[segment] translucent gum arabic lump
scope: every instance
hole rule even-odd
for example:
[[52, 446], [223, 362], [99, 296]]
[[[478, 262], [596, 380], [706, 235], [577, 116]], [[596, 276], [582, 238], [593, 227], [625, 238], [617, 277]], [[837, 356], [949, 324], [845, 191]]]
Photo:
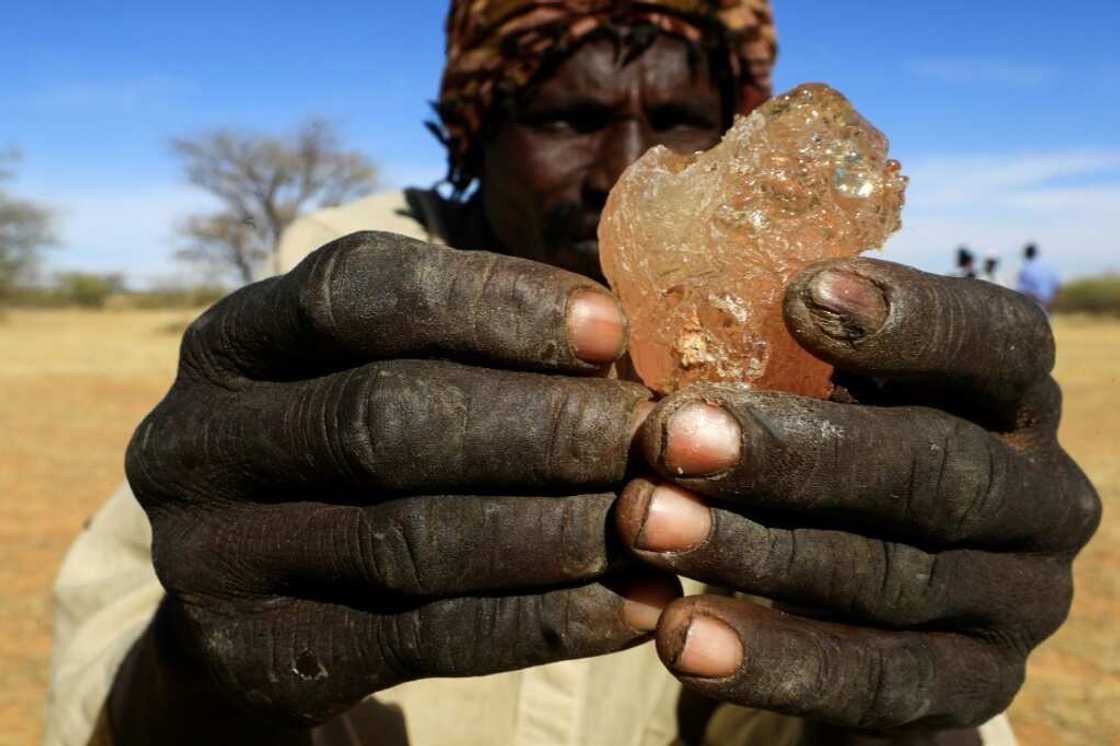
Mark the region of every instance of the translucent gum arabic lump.
[[823, 398], [831, 393], [831, 367], [800, 349], [785, 327], [781, 308], [786, 284], [802, 267], [821, 259], [852, 256], [881, 245], [899, 226], [906, 182], [897, 161], [887, 159], [888, 141], [836, 91], [822, 84], [806, 84], [769, 101], [746, 118], [739, 118], [720, 144], [707, 152], [686, 156], [656, 146], [628, 169], [611, 192], [599, 226], [600, 252], [604, 273], [628, 313], [631, 324], [630, 353], [639, 376], [653, 390], [666, 394], [695, 381], [728, 381]]

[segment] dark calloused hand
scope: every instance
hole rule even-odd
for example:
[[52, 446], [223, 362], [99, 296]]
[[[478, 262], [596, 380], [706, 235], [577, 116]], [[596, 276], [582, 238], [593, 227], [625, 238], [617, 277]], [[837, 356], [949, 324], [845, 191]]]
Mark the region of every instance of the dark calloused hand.
[[786, 322], [802, 346], [836, 366], [844, 386], [830, 402], [718, 385], [693, 386], [662, 401], [643, 426], [641, 444], [659, 478], [634, 480], [622, 495], [617, 516], [620, 534], [634, 553], [657, 568], [777, 601], [775, 609], [734, 598], [702, 596], [677, 600], [662, 615], [656, 642], [663, 661], [688, 687], [713, 699], [801, 715], [846, 728], [885, 733], [976, 726], [1006, 708], [1022, 683], [1027, 654], [1064, 622], [1072, 597], [1071, 562], [1098, 525], [1101, 505], [1091, 484], [1057, 442], [1061, 392], [1050, 376], [1055, 350], [1046, 316], [1030, 299], [984, 282], [938, 277], [881, 261], [858, 259], [819, 264], [803, 273], [786, 294]]
[[648, 569], [614, 578], [607, 543], [609, 511], [626, 472], [631, 442], [649, 392], [637, 384], [605, 379], [603, 369], [625, 351], [625, 319], [609, 292], [585, 278], [526, 260], [440, 248], [389, 234], [361, 233], [332, 242], [286, 275], [245, 287], [202, 315], [185, 334], [178, 377], [168, 396], [137, 430], [126, 456], [129, 481], [152, 523], [154, 565], [168, 595], [157, 621], [177, 660], [196, 667], [204, 687], [238, 707], [301, 726], [321, 722], [375, 691], [422, 677], [479, 675], [614, 651], [648, 638], [661, 608], [680, 592], [674, 577]]

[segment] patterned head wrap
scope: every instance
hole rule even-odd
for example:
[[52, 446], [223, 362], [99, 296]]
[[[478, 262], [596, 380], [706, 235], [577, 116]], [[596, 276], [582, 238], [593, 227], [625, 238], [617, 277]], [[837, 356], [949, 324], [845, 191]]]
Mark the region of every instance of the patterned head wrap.
[[548, 61], [571, 50], [592, 33], [610, 25], [647, 25], [706, 48], [725, 50], [730, 73], [745, 108], [752, 108], [771, 94], [771, 73], [777, 50], [770, 0], [453, 0], [447, 22], [447, 61], [437, 108], [443, 127], [430, 126], [448, 148], [451, 184], [463, 190], [473, 176], [471, 158], [496, 99], [514, 95], [532, 82]]

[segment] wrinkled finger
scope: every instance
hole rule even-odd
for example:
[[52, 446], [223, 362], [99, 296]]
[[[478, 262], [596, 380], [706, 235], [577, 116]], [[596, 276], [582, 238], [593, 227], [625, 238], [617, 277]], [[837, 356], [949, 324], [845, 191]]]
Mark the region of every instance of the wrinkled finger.
[[[836, 530], [792, 527], [763, 522], [710, 504], [701, 497], [671, 484], [636, 480], [623, 491], [615, 514], [621, 541], [646, 562], [661, 569], [708, 583], [806, 608], [820, 609], [884, 626], [910, 627], [967, 618], [972, 625], [1014, 630], [1030, 648], [1053, 633], [1066, 617], [1073, 595], [1068, 563], [1046, 556], [1030, 556], [963, 550], [928, 552], [914, 546]], [[1008, 604], [993, 603], [992, 598], [1012, 599]]]
[[401, 683], [422, 678], [480, 676], [558, 661], [607, 654], [647, 640], [661, 608], [680, 594], [676, 578], [646, 575], [633, 577], [620, 593], [598, 583], [524, 595], [492, 595], [439, 600], [412, 606], [387, 606], [372, 597], [359, 607], [302, 600], [264, 604], [241, 615], [216, 615], [200, 608], [188, 608], [189, 623], [207, 631], [207, 638], [223, 648], [211, 665], [213, 674], [231, 691], [245, 692], [249, 705], [275, 717], [288, 719], [295, 712], [301, 725], [320, 723], [346, 709], [365, 696]]
[[386, 233], [364, 232], [346, 236], [316, 251], [286, 275], [249, 286], [218, 303], [189, 327], [184, 343], [184, 368], [199, 375], [223, 379], [242, 376], [264, 380], [338, 369], [394, 357], [445, 357], [527, 369], [590, 372], [618, 358], [625, 350], [626, 322], [621, 307], [605, 288], [584, 277], [535, 262], [483, 252], [461, 252]]
[[176, 589], [178, 575], [196, 578], [199, 564], [213, 566], [212, 581], [222, 588], [239, 588], [247, 595], [278, 595], [343, 601], [372, 598], [375, 594], [433, 597], [536, 588], [590, 581], [607, 573], [609, 562], [607, 543], [608, 515], [615, 498], [612, 493], [561, 498], [541, 497], [436, 496], [398, 499], [373, 508], [311, 503], [284, 503], [250, 506], [225, 512], [219, 525], [197, 520], [189, 533], [174, 534], [154, 549], [154, 562], [165, 585]]
[[932, 382], [1006, 405], [1013, 405], [1026, 390], [1047, 376], [1054, 364], [1054, 341], [1044, 311], [1030, 298], [990, 283], [933, 275], [889, 262], [860, 258], [820, 263], [806, 270], [788, 287], [785, 303], [787, 325], [799, 343], [817, 356], [847, 371], [878, 377]]
[[508, 494], [568, 494], [591, 491], [586, 487], [619, 482], [626, 471], [633, 431], [649, 392], [636, 384], [596, 378], [574, 378], [489, 370], [436, 361], [388, 361], [309, 381], [284, 384], [260, 384], [236, 397], [233, 408], [216, 405], [204, 411], [191, 402], [167, 401], [139, 428], [128, 456], [130, 478], [158, 497], [168, 486], [148, 476], [190, 468], [208, 469], [211, 483], [238, 493], [272, 501], [338, 493], [349, 499], [371, 502], [399, 493], [422, 494], [489, 491]]
[[1005, 709], [1024, 679], [1022, 658], [988, 643], [952, 633], [895, 632], [853, 627], [801, 618], [734, 598], [696, 595], [673, 603], [663, 613], [657, 636], [658, 651], [665, 665], [689, 688], [717, 700], [807, 717], [851, 728], [885, 731], [914, 727], [937, 728], [977, 726]]
[[641, 428], [641, 443], [649, 462], [664, 476], [693, 491], [748, 509], [796, 514], [801, 525], [840, 527], [941, 546], [971, 545], [1061, 549], [1079, 548], [1090, 536], [1100, 515], [1096, 495], [1060, 453], [1028, 458], [1000, 438], [971, 423], [931, 409], [853, 406], [726, 386], [694, 386], [660, 403]]

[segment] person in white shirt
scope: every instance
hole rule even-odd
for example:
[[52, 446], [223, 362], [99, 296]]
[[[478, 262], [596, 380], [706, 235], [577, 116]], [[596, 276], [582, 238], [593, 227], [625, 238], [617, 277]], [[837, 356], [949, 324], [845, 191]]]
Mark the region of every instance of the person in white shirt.
[[979, 276], [979, 278], [1001, 287], [1011, 287], [1000, 270], [1001, 262], [1000, 257], [994, 253], [988, 253], [985, 257]]

